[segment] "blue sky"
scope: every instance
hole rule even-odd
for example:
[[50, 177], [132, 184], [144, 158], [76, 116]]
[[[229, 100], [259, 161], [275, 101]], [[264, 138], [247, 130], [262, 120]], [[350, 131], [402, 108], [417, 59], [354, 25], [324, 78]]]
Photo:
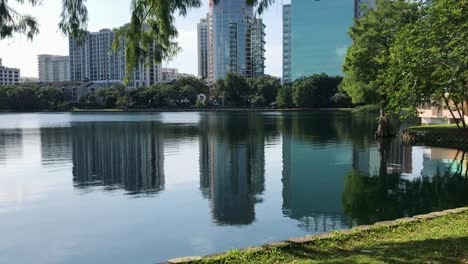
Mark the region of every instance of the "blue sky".
[[[13, 4], [19, 11], [31, 14], [37, 18], [40, 24], [40, 33], [32, 42], [27, 40], [24, 36], [16, 36], [10, 39], [0, 40], [0, 58], [3, 58], [3, 65], [20, 68], [22, 76], [37, 77], [37, 54], [46, 54], [68, 55], [68, 39], [59, 32], [57, 26], [61, 9], [61, 0], [44, 0], [42, 5], [32, 8], [28, 5]], [[202, 0], [204, 5], [200, 8], [191, 10], [187, 17], [179, 17], [176, 22], [179, 33], [179, 43], [183, 50], [179, 55], [169, 62], [165, 62], [163, 66], [179, 68], [180, 72], [198, 74], [197, 63], [197, 34], [196, 30], [199, 19], [205, 16], [208, 11], [208, 0]], [[288, 0], [278, 0], [277, 4], [271, 7], [263, 16], [266, 27], [266, 73], [276, 76], [281, 76], [282, 54], [282, 3]], [[89, 20], [88, 30], [96, 31], [102, 28], [111, 28], [120, 26], [128, 22], [130, 17], [130, 0], [88, 0]]]

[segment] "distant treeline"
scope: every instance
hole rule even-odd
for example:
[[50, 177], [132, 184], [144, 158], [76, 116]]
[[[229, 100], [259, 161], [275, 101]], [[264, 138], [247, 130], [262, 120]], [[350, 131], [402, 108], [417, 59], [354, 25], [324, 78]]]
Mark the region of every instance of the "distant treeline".
[[201, 80], [193, 77], [183, 78], [174, 82], [154, 85], [135, 89], [126, 89], [123, 85], [117, 84], [107, 88], [98, 89], [93, 93], [86, 94], [80, 98], [78, 103], [72, 104], [66, 102], [64, 94], [61, 90], [51, 87], [40, 87], [33, 84], [22, 86], [0, 86], [0, 110], [27, 111], [48, 111], [68, 110], [73, 107], [93, 109], [106, 108], [139, 109], [196, 107], [198, 108], [223, 106], [238, 107], [317, 108], [352, 107], [351, 98], [339, 88], [343, 77], [318, 74], [300, 79], [289, 85], [282, 85], [279, 78], [268, 76], [253, 78], [248, 78], [230, 72], [223, 80], [219, 80], [211, 87]]

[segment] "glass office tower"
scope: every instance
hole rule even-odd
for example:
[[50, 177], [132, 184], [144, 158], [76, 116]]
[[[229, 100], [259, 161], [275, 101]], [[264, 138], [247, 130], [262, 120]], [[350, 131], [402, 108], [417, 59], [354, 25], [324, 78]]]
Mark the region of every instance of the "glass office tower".
[[256, 19], [254, 15], [254, 7], [246, 5], [245, 0], [220, 0], [216, 5], [210, 0], [210, 9], [208, 21], [209, 69], [209, 80], [212, 82], [223, 78], [229, 72], [235, 72], [242, 75], [251, 77], [261, 73], [263, 75], [264, 47], [264, 26], [260, 19]]
[[353, 23], [355, 4], [354, 0], [296, 0], [292, 1], [291, 14], [291, 28], [292, 32], [291, 37], [291, 79], [295, 80], [301, 77], [323, 72], [332, 75], [342, 75], [342, 67], [347, 49], [352, 43], [347, 34], [349, 28]]

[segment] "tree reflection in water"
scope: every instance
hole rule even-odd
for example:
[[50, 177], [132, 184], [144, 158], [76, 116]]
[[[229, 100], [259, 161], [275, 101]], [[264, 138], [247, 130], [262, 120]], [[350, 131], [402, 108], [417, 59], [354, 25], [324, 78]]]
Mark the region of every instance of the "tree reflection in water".
[[388, 142], [379, 142], [381, 157], [379, 174], [367, 174], [355, 167], [347, 175], [345, 181], [345, 187], [342, 197], [342, 201], [345, 214], [353, 225], [369, 224], [381, 221], [395, 219], [435, 211], [464, 206], [468, 203], [468, 182], [467, 171], [463, 169], [466, 163], [465, 152], [456, 150], [452, 161], [448, 160], [444, 161], [439, 160], [437, 165], [428, 164], [428, 168], [423, 168], [419, 177], [411, 179], [405, 176], [404, 172], [390, 169], [389, 164], [391, 153]]

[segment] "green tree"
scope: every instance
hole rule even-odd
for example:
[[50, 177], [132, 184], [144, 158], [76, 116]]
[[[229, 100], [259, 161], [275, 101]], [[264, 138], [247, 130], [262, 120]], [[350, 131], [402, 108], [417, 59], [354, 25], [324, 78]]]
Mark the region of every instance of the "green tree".
[[129, 103], [129, 97], [127, 96], [120, 96], [117, 101], [116, 104], [119, 108], [128, 109]]
[[[460, 116], [467, 115], [466, 106], [468, 98], [468, 1], [448, 0], [438, 0], [433, 2], [427, 8], [427, 15], [423, 16], [415, 23], [407, 25], [396, 38], [394, 45], [390, 49], [391, 53], [388, 72], [386, 91], [389, 96], [389, 109], [396, 113], [400, 113], [402, 108], [411, 109], [413, 115], [417, 115], [417, 108], [422, 101], [445, 102], [448, 106], [450, 101], [454, 102], [454, 109]], [[468, 128], [464, 119], [458, 120], [452, 112], [451, 113], [460, 128]]]
[[36, 96], [38, 101], [39, 107], [39, 109], [44, 110], [59, 110], [65, 99], [64, 97], [64, 93], [61, 91], [53, 87], [43, 87], [37, 90], [36, 91]]
[[223, 87], [224, 97], [227, 103], [231, 105], [240, 105], [245, 103], [246, 98], [250, 96], [251, 92], [250, 91], [250, 87], [247, 82], [246, 78], [236, 73], [231, 72], [226, 75], [224, 79], [224, 83]]
[[349, 32], [351, 38], [354, 42], [348, 50], [343, 68], [344, 74], [343, 88], [352, 98], [354, 103], [375, 103], [379, 104], [381, 111], [379, 122], [379, 127], [376, 135], [382, 137], [390, 136], [394, 134], [390, 123], [389, 114], [387, 110], [389, 102], [386, 84], [388, 76], [389, 63], [390, 59], [390, 50], [398, 34], [409, 24], [415, 23], [423, 14], [422, 9], [419, 2], [402, 0], [377, 0], [375, 9], [370, 10], [360, 19], [356, 19]]
[[31, 87], [13, 87], [8, 90], [7, 94], [9, 98], [11, 109], [17, 111], [35, 111], [39, 109], [39, 107], [35, 89]]
[[315, 75], [297, 80], [293, 84], [293, 101], [296, 107], [302, 107], [316, 108], [325, 107], [331, 107], [333, 104], [332, 98], [338, 91], [338, 87], [343, 79], [337, 76], [335, 77], [327, 75], [323, 73], [321, 74], [315, 74]]
[[284, 108], [289, 108], [293, 106], [292, 93], [292, 88], [287, 86], [284, 86], [279, 89], [276, 99], [277, 107]]
[[269, 76], [260, 76], [262, 77], [253, 78], [249, 80], [254, 99], [252, 101], [254, 105], [268, 105], [273, 102], [275, 102], [276, 97], [278, 93], [278, 91], [281, 87], [280, 79], [275, 77]]
[[7, 92], [7, 88], [4, 86], [0, 86], [0, 110], [6, 110], [10, 109], [9, 100]]

